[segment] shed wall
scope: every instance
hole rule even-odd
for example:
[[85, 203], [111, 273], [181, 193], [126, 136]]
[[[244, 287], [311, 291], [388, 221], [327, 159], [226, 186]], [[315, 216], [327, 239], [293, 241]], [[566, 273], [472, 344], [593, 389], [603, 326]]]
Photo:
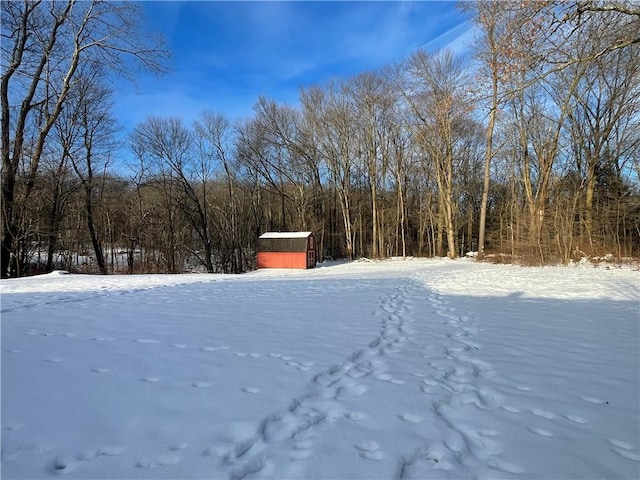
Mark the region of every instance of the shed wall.
[[303, 269], [307, 268], [307, 252], [257, 252], [257, 268], [282, 268]]

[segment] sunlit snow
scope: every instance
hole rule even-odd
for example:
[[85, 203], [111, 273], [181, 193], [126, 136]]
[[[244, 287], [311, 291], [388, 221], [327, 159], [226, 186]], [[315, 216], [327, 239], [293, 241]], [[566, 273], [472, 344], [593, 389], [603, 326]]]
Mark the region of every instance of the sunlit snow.
[[2, 478], [9, 478], [225, 478], [330, 479], [461, 478], [568, 479], [640, 477], [640, 273], [632, 268], [555, 267], [535, 268], [481, 264], [468, 260], [396, 260], [334, 264], [306, 271], [264, 270], [238, 276], [207, 275], [89, 276], [56, 273], [38, 277], [0, 281], [2, 321]]

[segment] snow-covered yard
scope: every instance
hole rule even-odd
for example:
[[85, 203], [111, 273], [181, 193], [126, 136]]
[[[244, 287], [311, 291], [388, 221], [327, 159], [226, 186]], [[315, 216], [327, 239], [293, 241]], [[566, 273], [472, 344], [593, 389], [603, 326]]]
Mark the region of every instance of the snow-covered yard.
[[481, 264], [466, 260], [397, 261], [333, 264], [308, 271], [259, 271], [244, 275], [112, 276], [53, 275], [2, 281], [2, 478], [17, 478], [219, 478], [348, 479], [439, 478], [636, 479], [640, 477], [640, 273], [630, 268], [530, 268]]

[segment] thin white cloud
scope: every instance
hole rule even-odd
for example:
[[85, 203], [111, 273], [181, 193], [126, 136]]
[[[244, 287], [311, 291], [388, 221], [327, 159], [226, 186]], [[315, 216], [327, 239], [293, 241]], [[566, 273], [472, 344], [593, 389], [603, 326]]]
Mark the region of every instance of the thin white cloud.
[[419, 47], [436, 50], [449, 46], [456, 52], [464, 51], [466, 41], [473, 39], [469, 28], [453, 3], [415, 2], [222, 2], [161, 2], [153, 12], [155, 21], [164, 31], [174, 52], [175, 72], [159, 79], [149, 77], [139, 79], [139, 94], [122, 93], [117, 100], [118, 115], [126, 126], [141, 122], [149, 115], [176, 115], [190, 121], [204, 109], [214, 109], [233, 117], [248, 116], [259, 95], [265, 95], [280, 101], [295, 103], [299, 87], [325, 83], [331, 77], [346, 77], [363, 71], [375, 69], [405, 58]]

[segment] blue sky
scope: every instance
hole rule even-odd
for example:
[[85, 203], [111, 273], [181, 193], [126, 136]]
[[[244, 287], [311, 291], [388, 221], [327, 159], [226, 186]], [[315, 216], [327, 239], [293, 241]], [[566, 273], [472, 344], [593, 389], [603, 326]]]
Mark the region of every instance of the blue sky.
[[473, 39], [470, 26], [454, 2], [340, 2], [275, 2], [147, 1], [142, 3], [148, 28], [152, 31], [162, 33], [172, 54], [170, 73], [159, 78], [149, 75], [138, 76], [137, 86], [121, 85], [116, 96], [116, 116], [127, 131], [150, 115], [182, 117], [187, 122], [194, 120], [202, 110], [209, 109], [225, 114], [232, 120], [251, 116], [253, 106], [259, 95], [296, 105], [300, 87], [324, 84], [333, 77], [344, 78], [364, 71], [373, 70], [403, 59], [420, 47], [432, 52], [448, 47], [462, 51]]

